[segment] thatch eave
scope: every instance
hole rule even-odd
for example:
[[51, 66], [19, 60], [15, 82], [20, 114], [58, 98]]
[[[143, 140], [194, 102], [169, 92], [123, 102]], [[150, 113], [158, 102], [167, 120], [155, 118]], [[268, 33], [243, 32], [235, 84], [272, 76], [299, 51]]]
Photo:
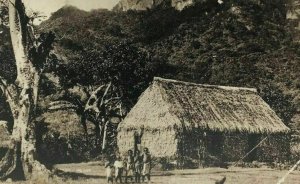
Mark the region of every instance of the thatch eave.
[[[225, 128], [207, 127], [185, 127], [174, 125], [175, 126], [159, 127], [154, 128], [149, 126], [145, 126], [143, 127], [145, 131], [153, 132], [160, 131], [166, 131], [175, 130], [176, 132], [183, 133], [183, 130], [186, 130], [188, 134], [188, 132], [196, 129], [200, 131], [207, 132], [220, 132], [229, 134], [233, 133], [252, 134], [264, 134], [268, 135], [275, 134], [287, 134], [291, 132], [291, 129], [279, 130], [258, 129], [243, 129], [235, 128], [229, 129]], [[118, 131], [128, 131], [128, 132], [132, 131], [136, 131], [140, 130], [141, 127], [133, 126], [128, 126], [120, 128], [119, 127]]]

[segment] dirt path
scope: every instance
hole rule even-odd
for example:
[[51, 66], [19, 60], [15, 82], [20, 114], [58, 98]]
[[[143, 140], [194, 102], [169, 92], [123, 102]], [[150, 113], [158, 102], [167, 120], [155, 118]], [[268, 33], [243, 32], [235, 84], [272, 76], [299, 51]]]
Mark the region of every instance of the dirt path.
[[[154, 171], [152, 175], [152, 182], [159, 184], [176, 184], [174, 183], [183, 184], [192, 184], [196, 183], [211, 184], [215, 183], [215, 181], [220, 179], [224, 176], [226, 176], [226, 184], [253, 184], [257, 183], [264, 184], [274, 184], [288, 171], [284, 170], [276, 170], [268, 168], [241, 168], [235, 167], [228, 169], [216, 168], [194, 169], [185, 170], [163, 171]], [[105, 183], [105, 169], [99, 163], [95, 162], [94, 163], [68, 164], [62, 165], [58, 165], [57, 168], [70, 173], [74, 172], [84, 174], [72, 183], [80, 183], [84, 180], [89, 183]], [[285, 183], [288, 184], [300, 184], [300, 171], [295, 171], [288, 177]], [[85, 175], [88, 178], [84, 179]]]
[[[163, 171], [154, 171], [152, 174], [152, 183], [159, 184], [214, 184], [216, 180], [218, 180], [226, 176], [226, 180], [225, 184], [276, 184], [279, 179], [288, 171], [286, 170], [276, 170], [268, 168], [241, 168], [236, 167], [228, 169], [216, 168], [194, 169], [185, 170]], [[99, 162], [88, 162], [90, 163], [68, 164], [61, 164], [54, 167], [64, 172], [58, 172], [60, 176], [66, 177], [65, 183], [70, 184], [102, 184], [106, 183], [105, 176], [105, 170], [103, 166], [101, 166]], [[294, 171], [286, 180], [285, 184], [300, 184], [300, 171]], [[24, 184], [25, 182], [20, 183]]]

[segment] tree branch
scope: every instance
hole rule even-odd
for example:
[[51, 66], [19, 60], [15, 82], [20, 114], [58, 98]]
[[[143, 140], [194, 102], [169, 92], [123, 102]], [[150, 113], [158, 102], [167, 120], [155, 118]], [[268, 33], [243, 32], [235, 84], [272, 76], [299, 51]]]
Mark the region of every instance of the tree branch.
[[0, 88], [2, 92], [5, 97], [7, 102], [8, 102], [10, 107], [11, 107], [12, 112], [15, 110], [18, 105], [18, 90], [16, 86], [12, 84], [8, 84], [8, 83], [4, 78], [0, 76]]
[[99, 87], [94, 91], [93, 91], [86, 104], [85, 107], [84, 111], [93, 111], [97, 113], [100, 113], [100, 110], [98, 106], [98, 101], [100, 100], [98, 96], [97, 98], [97, 94], [99, 94], [99, 93], [105, 86], [106, 85], [102, 85]]
[[101, 99], [100, 108], [104, 103], [105, 99], [111, 86], [111, 82], [110, 82], [107, 87]]
[[84, 111], [91, 111], [97, 114], [95, 115], [97, 116], [101, 115], [102, 117], [111, 116], [111, 111], [115, 111], [120, 108], [120, 117], [122, 116], [121, 107], [122, 109], [121, 100], [122, 97], [115, 93], [111, 82], [109, 83], [101, 86], [94, 91], [93, 92], [87, 102]]

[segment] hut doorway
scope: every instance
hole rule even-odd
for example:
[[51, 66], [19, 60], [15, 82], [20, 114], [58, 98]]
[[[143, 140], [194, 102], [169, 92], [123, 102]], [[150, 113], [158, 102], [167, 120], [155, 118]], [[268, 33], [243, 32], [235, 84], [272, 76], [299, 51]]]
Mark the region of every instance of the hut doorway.
[[217, 156], [221, 154], [223, 150], [222, 149], [223, 141], [223, 137], [221, 133], [217, 132], [213, 132], [213, 134], [212, 132], [208, 138], [209, 140], [207, 147], [208, 145], [208, 152], [215, 156]]
[[[247, 150], [246, 151], [248, 152], [254, 148], [259, 142], [259, 137], [261, 137], [257, 134], [250, 134], [248, 137], [248, 145], [249, 145]], [[248, 157], [247, 161], [251, 162], [257, 159], [256, 156], [257, 158], [257, 149], [253, 150], [248, 156]]]
[[200, 130], [197, 137], [198, 141], [197, 139], [198, 145], [197, 153], [198, 159], [197, 157], [198, 161], [198, 165], [199, 169], [201, 167], [205, 167], [205, 160], [207, 156], [207, 136], [206, 132], [201, 132]]

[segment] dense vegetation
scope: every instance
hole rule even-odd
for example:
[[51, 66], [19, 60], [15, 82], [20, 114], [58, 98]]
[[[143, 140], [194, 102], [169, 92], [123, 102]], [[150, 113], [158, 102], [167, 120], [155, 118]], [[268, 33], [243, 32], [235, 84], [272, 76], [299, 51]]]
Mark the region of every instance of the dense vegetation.
[[[74, 63], [80, 70], [72, 75], [77, 78], [82, 78], [91, 73], [83, 67], [83, 63], [88, 67], [96, 62], [101, 62], [101, 53], [105, 51], [107, 45], [116, 45], [125, 41], [130, 45], [146, 52], [154, 58], [155, 64], [159, 66], [158, 75], [171, 78], [201, 83], [253, 87], [260, 89], [261, 93], [272, 106], [278, 111], [287, 108], [292, 111], [291, 105], [299, 105], [298, 97], [295, 91], [299, 88], [298, 72], [299, 66], [297, 58], [299, 54], [298, 45], [293, 43], [287, 26], [285, 1], [255, 3], [255, 1], [227, 1], [221, 5], [214, 1], [200, 3], [181, 12], [176, 11], [170, 7], [165, 6], [142, 12], [129, 11], [125, 12], [112, 12], [104, 10], [97, 10], [90, 12], [85, 12], [72, 7], [65, 7], [53, 14], [51, 18], [40, 26], [41, 30], [52, 30], [58, 35], [59, 39], [57, 46], [57, 50], [70, 67]], [[291, 116], [281, 114], [281, 116], [287, 123]], [[273, 100], [273, 98], [281, 98], [281, 100]], [[99, 78], [103, 77], [99, 72]]]
[[[246, 1], [230, 0], [220, 4], [215, 1], [204, 1], [178, 12], [166, 4], [143, 12], [132, 11], [124, 12], [115, 12], [104, 10], [94, 10], [89, 13], [70, 6], [64, 7], [53, 14], [50, 19], [42, 23], [38, 28], [41, 32], [52, 31], [56, 34], [57, 40], [55, 50], [57, 57], [52, 58], [55, 64], [51, 65], [47, 71], [49, 75], [43, 81], [42, 97], [49, 101], [61, 98], [67, 91], [75, 86], [95, 86], [112, 81], [119, 87], [124, 95], [128, 109], [132, 107], [140, 94], [148, 85], [154, 75], [199, 83], [252, 87], [257, 88], [262, 96], [284, 121], [288, 125], [293, 128], [295, 135], [300, 127], [295, 122], [300, 120], [294, 119], [293, 123], [291, 119], [300, 107], [300, 72], [300, 65], [299, 61], [300, 51], [299, 45], [294, 42], [286, 19], [286, 4], [285, 0], [269, 1]], [[8, 43], [7, 47], [0, 50], [11, 50]], [[54, 80], [52, 72], [60, 79]], [[9, 51], [5, 57], [10, 57]]]

